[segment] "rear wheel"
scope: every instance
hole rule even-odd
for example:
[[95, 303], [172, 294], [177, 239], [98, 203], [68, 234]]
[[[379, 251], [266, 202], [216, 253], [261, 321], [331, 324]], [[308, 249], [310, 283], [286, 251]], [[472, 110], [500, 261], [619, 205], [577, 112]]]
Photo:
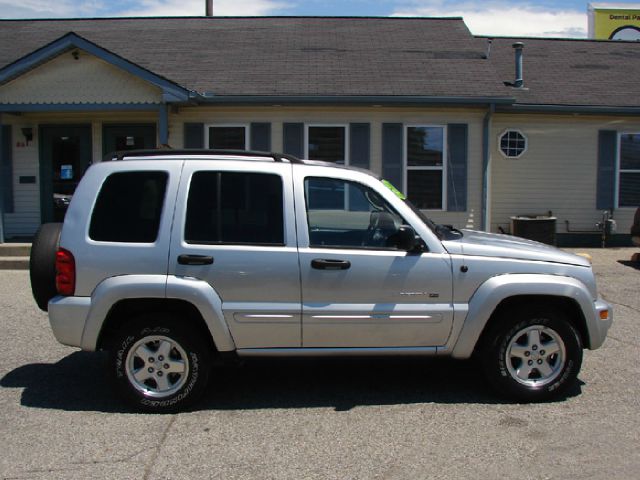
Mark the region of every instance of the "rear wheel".
[[56, 253], [59, 246], [60, 235], [63, 223], [44, 223], [39, 229], [36, 234], [32, 245], [30, 257], [30, 279], [33, 296], [39, 308], [44, 311], [48, 311], [48, 303], [50, 299], [57, 295], [56, 282]]
[[197, 400], [205, 390], [210, 368], [210, 353], [206, 344], [188, 325], [188, 321], [179, 322], [170, 315], [159, 313], [142, 315], [123, 327], [112, 339], [110, 354], [109, 369], [117, 390], [125, 399], [137, 409], [152, 412], [168, 412], [183, 409]]
[[513, 311], [502, 317], [488, 333], [482, 353], [483, 366], [488, 380], [502, 393], [522, 401], [541, 401], [551, 399], [560, 395], [575, 382], [582, 363], [582, 347], [578, 333], [566, 316], [560, 312], [540, 311], [523, 315]]

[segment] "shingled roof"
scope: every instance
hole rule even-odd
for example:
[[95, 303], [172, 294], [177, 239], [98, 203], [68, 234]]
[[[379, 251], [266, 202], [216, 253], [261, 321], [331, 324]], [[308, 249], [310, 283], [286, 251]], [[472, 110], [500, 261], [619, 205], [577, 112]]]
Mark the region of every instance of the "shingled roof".
[[0, 68], [7, 65], [68, 33], [73, 32], [105, 49], [193, 91], [218, 95], [258, 95], [347, 96], [370, 95], [392, 96], [481, 97], [504, 96], [505, 92], [496, 78], [492, 67], [483, 57], [484, 51], [460, 18], [402, 18], [240, 17], [199, 17], [187, 18], [78, 19], [74, 20], [0, 20]]
[[524, 89], [510, 89], [511, 95], [515, 97], [518, 104], [527, 105], [607, 106], [632, 107], [640, 107], [640, 43], [633, 42], [567, 39], [514, 38], [493, 38], [489, 61], [495, 68], [500, 80], [514, 82], [514, 55], [512, 46], [514, 42], [524, 42], [523, 59]]
[[[404, 96], [461, 99], [516, 101], [520, 105], [637, 107], [640, 94], [640, 43], [578, 40], [495, 38], [487, 60], [487, 38], [472, 36], [461, 18], [271, 17], [171, 17], [166, 18], [71, 19], [65, 20], [0, 20], [0, 70], [71, 32], [135, 64], [188, 90], [210, 98], [266, 96], [279, 97], [400, 97]], [[514, 54], [511, 45], [516, 41], [524, 42], [524, 89], [514, 89], [503, 84], [514, 79]]]

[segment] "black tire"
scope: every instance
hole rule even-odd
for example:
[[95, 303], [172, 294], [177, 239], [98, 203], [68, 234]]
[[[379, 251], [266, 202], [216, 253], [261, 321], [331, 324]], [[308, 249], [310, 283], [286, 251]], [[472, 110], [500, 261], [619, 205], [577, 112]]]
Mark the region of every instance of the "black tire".
[[36, 234], [32, 245], [30, 257], [30, 279], [33, 296], [39, 308], [44, 311], [48, 311], [48, 303], [50, 299], [57, 295], [56, 282], [56, 269], [55, 265], [56, 261], [56, 253], [59, 246], [60, 235], [63, 223], [44, 223], [39, 229]]
[[581, 366], [583, 353], [579, 333], [562, 311], [530, 310], [526, 314], [521, 313], [524, 309], [514, 310], [502, 315], [487, 334], [481, 352], [483, 368], [487, 379], [500, 393], [517, 400], [527, 402], [535, 402], [549, 400], [559, 397], [575, 382]]
[[[156, 413], [165, 413], [181, 410], [194, 403], [205, 391], [211, 364], [211, 353], [206, 342], [202, 339], [195, 328], [190, 328], [187, 320], [179, 322], [172, 315], [164, 313], [149, 313], [138, 316], [112, 336], [110, 344], [108, 368], [111, 380], [122, 397], [137, 410]], [[169, 342], [171, 349], [167, 346], [164, 351], [171, 351], [167, 358], [162, 357], [162, 345]], [[184, 372], [176, 372], [176, 365], [184, 364]], [[151, 355], [147, 358], [142, 358], [141, 351], [146, 349], [145, 355]], [[136, 372], [141, 377], [135, 378]], [[165, 381], [163, 385], [157, 381]]]

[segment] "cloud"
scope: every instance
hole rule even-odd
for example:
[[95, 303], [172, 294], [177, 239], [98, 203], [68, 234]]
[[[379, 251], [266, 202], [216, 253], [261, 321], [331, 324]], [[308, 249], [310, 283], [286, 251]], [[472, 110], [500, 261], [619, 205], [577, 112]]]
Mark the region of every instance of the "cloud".
[[[0, 18], [62, 18], [132, 16], [205, 16], [205, 0], [139, 0], [135, 1], [105, 0], [0, 0]], [[278, 10], [290, 7], [285, 1], [275, 0], [213, 0], [214, 15], [221, 16], [260, 16], [273, 14]]]
[[[121, 11], [116, 14], [119, 16], [201, 16], [205, 14], [205, 0], [141, 0], [138, 7]], [[217, 16], [260, 16], [272, 14], [276, 10], [284, 8], [288, 6], [286, 3], [273, 0], [213, 0], [213, 13]]]
[[10, 19], [21, 18], [47, 18], [95, 16], [100, 11], [104, 9], [104, 5], [102, 1], [96, 0], [86, 0], [82, 1], [66, 0], [59, 0], [55, 1], [47, 0], [0, 0], [0, 18]]
[[498, 1], [494, 2], [463, 2], [448, 6], [446, 1], [412, 1], [405, 7], [400, 7], [393, 12], [393, 16], [462, 17], [473, 34], [478, 35], [518, 36], [565, 37], [586, 37], [587, 31], [587, 13], [574, 10], [553, 10], [523, 2], [514, 6], [513, 2]]

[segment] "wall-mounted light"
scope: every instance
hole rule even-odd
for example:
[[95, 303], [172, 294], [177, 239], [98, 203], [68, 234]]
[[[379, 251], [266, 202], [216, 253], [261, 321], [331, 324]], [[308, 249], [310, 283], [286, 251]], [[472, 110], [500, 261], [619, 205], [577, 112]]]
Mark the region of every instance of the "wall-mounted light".
[[77, 60], [79, 59], [79, 52], [78, 50], [74, 50], [71, 52], [74, 59]]
[[33, 128], [31, 127], [22, 127], [21, 131], [25, 139], [26, 144], [28, 145], [33, 139]]

